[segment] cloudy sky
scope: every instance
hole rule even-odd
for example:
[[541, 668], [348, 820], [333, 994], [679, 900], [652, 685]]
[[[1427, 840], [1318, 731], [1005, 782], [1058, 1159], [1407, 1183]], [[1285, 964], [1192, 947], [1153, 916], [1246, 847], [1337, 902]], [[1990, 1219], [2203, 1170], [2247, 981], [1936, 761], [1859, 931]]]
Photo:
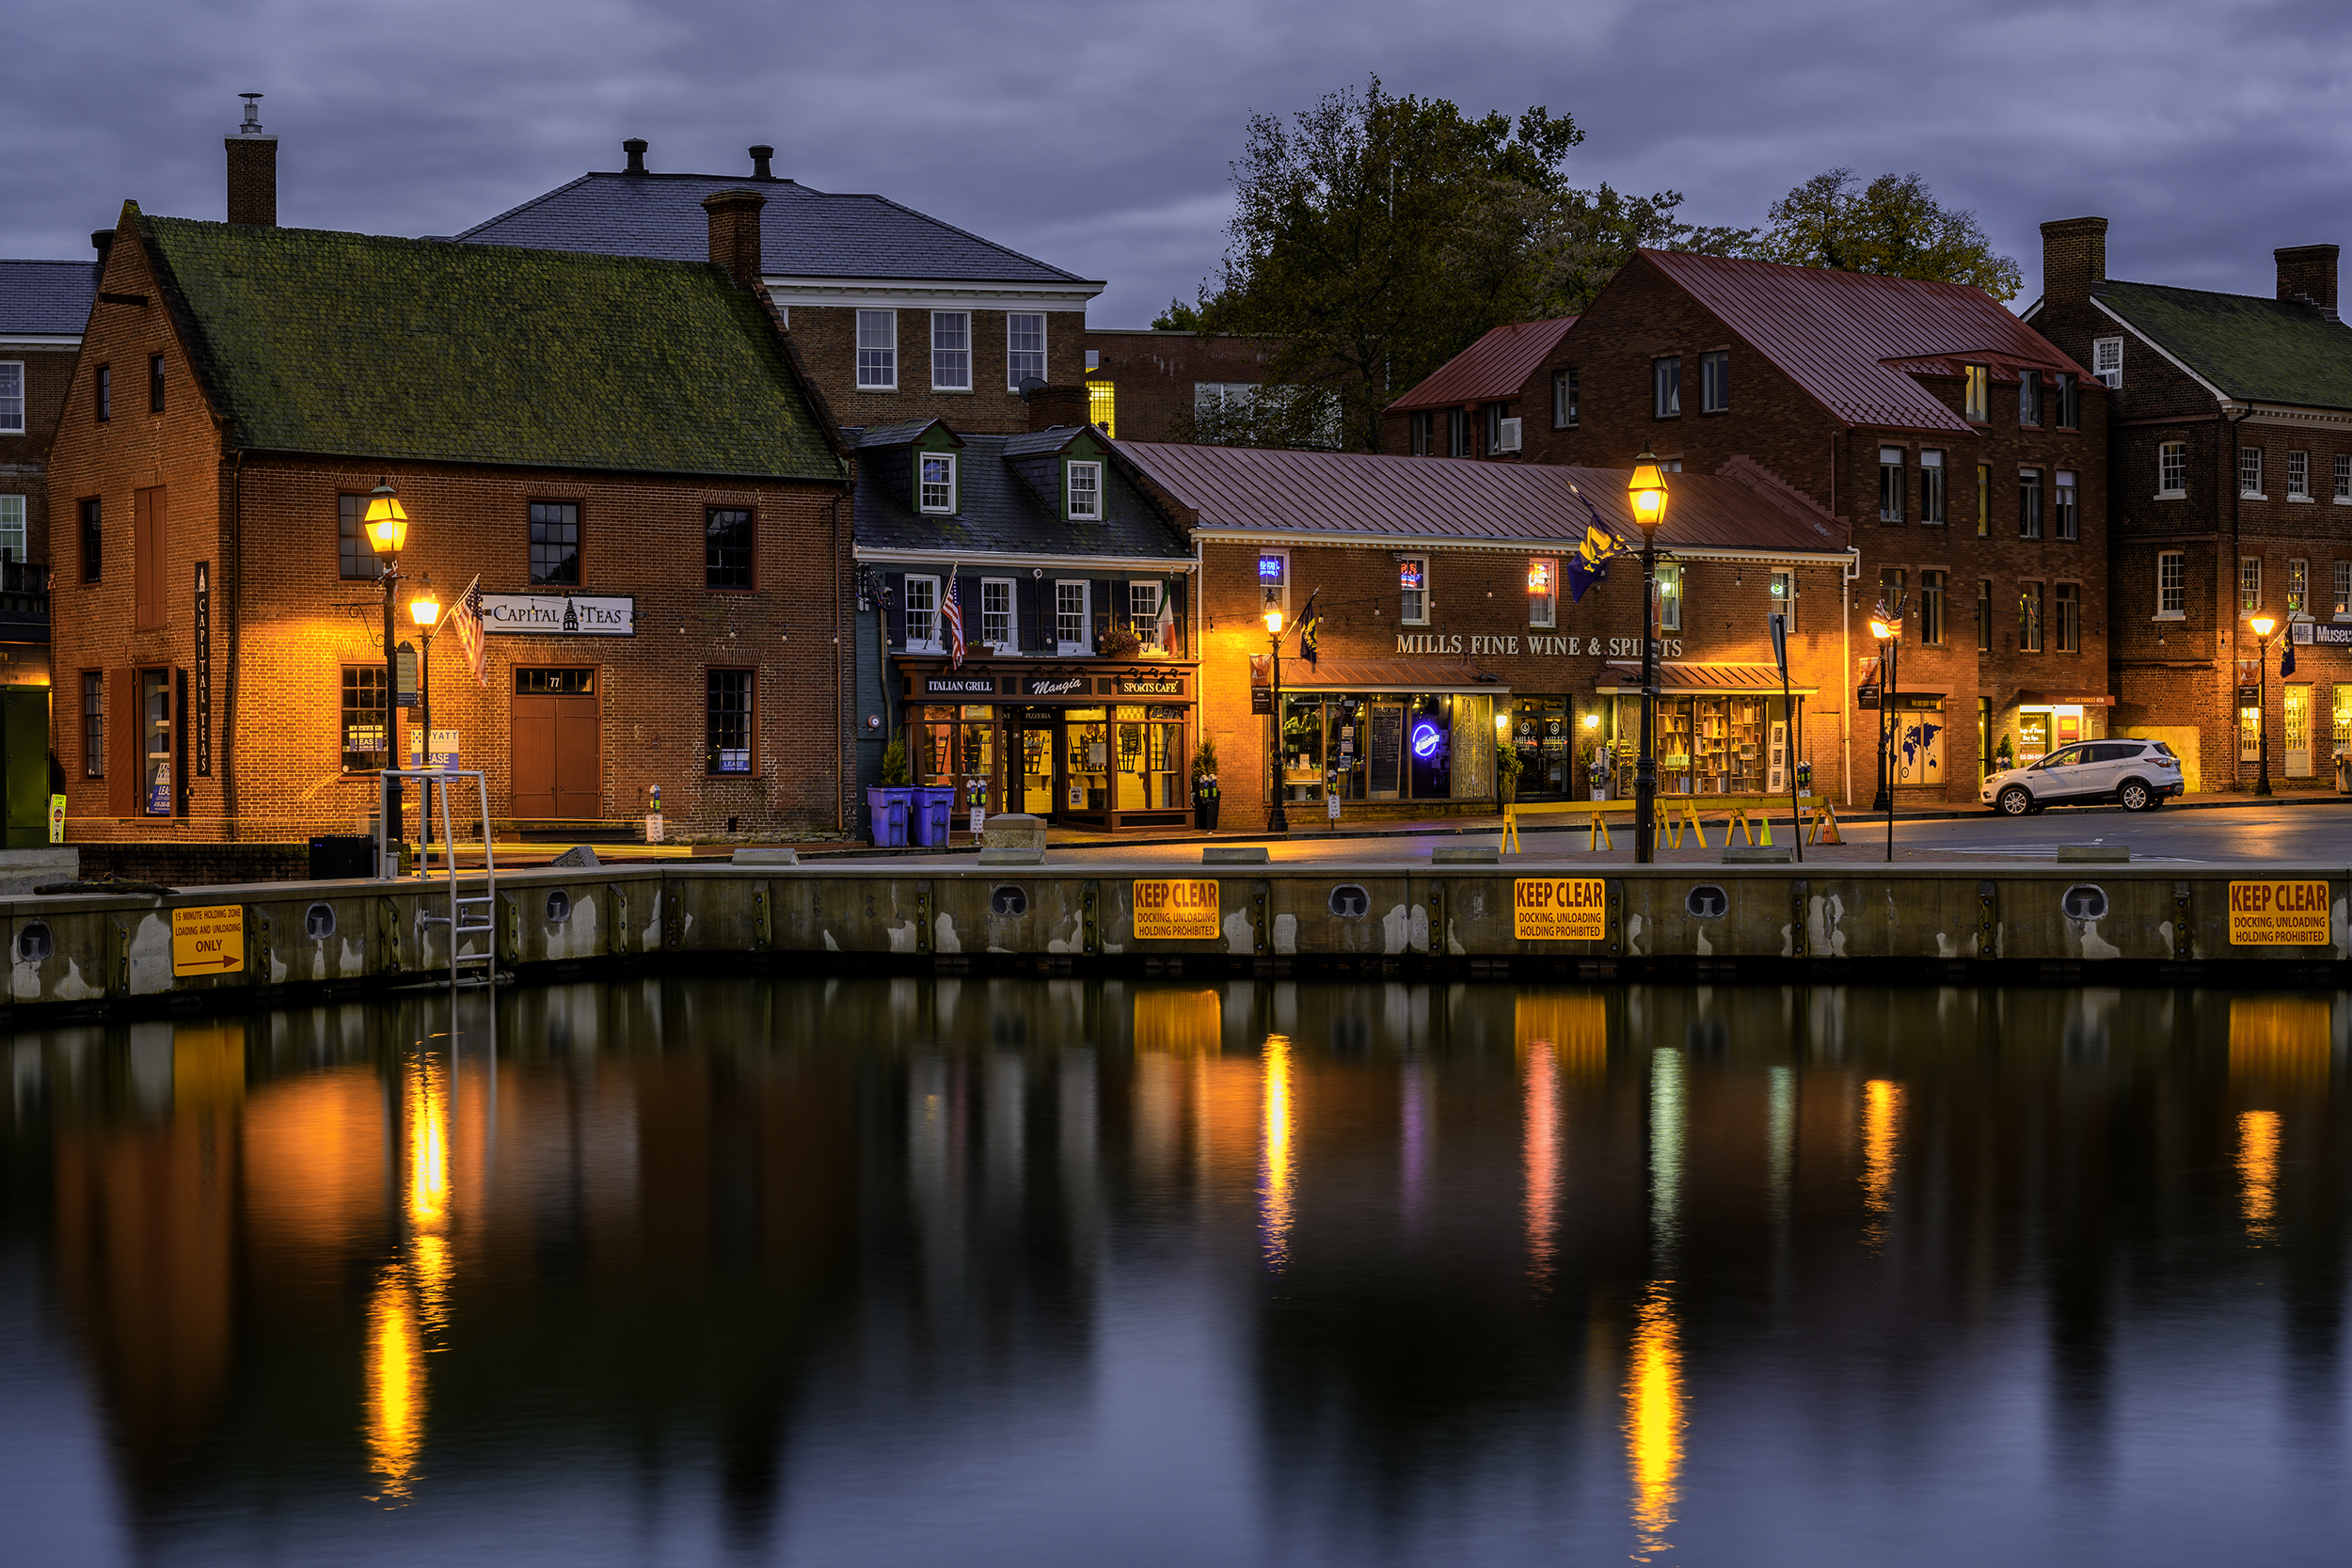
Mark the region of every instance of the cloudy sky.
[[1232, 161], [1250, 112], [1289, 112], [1376, 71], [1393, 91], [1450, 98], [1472, 112], [1541, 104], [1572, 114], [1588, 135], [1572, 164], [1580, 183], [1683, 190], [1692, 221], [1747, 225], [1801, 179], [1832, 166], [1920, 173], [1947, 203], [1972, 209], [2039, 292], [2039, 221], [2092, 213], [2109, 216], [2111, 276], [2267, 293], [2272, 246], [2350, 238], [2352, 8], [2336, 0], [2124, 0], [1941, 5], [1841, 0], [899, 0], [890, 4], [666, 0], [6, 0], [10, 108], [0, 172], [0, 256], [78, 256], [128, 196], [154, 213], [222, 216], [221, 137], [236, 125], [239, 90], [258, 90], [280, 149], [280, 221], [406, 235], [453, 232], [586, 170], [619, 167], [623, 137], [646, 136], [655, 169], [737, 172], [755, 141], [778, 147], [777, 171], [825, 190], [877, 192], [1109, 285], [1093, 308], [1096, 325], [1141, 325], [1174, 294], [1190, 298], [1221, 252]]

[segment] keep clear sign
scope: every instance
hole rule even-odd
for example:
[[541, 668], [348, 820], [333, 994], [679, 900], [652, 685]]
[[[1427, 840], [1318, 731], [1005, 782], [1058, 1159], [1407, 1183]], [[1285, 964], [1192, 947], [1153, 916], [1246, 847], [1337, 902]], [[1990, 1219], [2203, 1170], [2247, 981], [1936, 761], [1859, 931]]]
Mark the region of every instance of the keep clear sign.
[[173, 971], [175, 977], [236, 972], [244, 970], [244, 911], [241, 905], [179, 909], [171, 911]]
[[1595, 878], [1522, 879], [1514, 881], [1514, 935], [1517, 940], [1555, 941], [1598, 941], [1606, 939], [1606, 879]]
[[2234, 945], [2325, 945], [2330, 942], [2330, 903], [2328, 880], [2232, 881], [2229, 885], [2230, 942]]
[[1219, 885], [1216, 879], [1137, 879], [1133, 882], [1133, 934], [1138, 940], [1215, 940], [1220, 933], [1219, 908]]

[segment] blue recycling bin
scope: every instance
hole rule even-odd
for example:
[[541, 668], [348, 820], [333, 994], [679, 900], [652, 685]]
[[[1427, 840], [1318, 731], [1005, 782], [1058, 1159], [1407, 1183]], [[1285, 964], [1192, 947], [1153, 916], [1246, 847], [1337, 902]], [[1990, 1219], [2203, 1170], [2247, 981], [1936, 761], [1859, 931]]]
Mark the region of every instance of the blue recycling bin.
[[926, 847], [945, 847], [948, 843], [957, 791], [954, 787], [918, 786], [913, 790], [914, 807], [911, 828], [914, 845]]
[[903, 847], [907, 846], [910, 821], [912, 790], [905, 787], [869, 786], [867, 792], [872, 841], [875, 847]]

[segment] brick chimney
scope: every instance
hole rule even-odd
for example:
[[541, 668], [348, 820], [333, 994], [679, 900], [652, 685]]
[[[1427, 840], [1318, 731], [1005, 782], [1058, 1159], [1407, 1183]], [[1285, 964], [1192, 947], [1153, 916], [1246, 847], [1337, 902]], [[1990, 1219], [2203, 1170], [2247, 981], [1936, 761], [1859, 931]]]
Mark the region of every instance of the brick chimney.
[[767, 145], [755, 145], [747, 149], [753, 164], [753, 178], [763, 181], [774, 180], [771, 166], [774, 153], [774, 147]]
[[102, 276], [115, 239], [115, 230], [109, 229], [91, 231], [90, 240], [97, 258], [97, 262]]
[[2045, 306], [2086, 307], [2092, 291], [2106, 281], [2106, 238], [2109, 221], [2104, 217], [2090, 216], [2047, 222], [2040, 225], [2043, 241], [2042, 296]]
[[264, 134], [257, 114], [260, 93], [245, 93], [245, 117], [237, 135], [225, 138], [227, 160], [227, 222], [258, 227], [276, 227], [276, 159], [278, 138]]
[[1028, 427], [1033, 432], [1055, 427], [1078, 427], [1089, 423], [1089, 393], [1083, 385], [1041, 386], [1028, 393]]
[[739, 286], [756, 293], [761, 281], [761, 211], [768, 199], [756, 191], [738, 188], [715, 192], [701, 202], [707, 214], [709, 261], [724, 269]]
[[643, 174], [647, 172], [644, 162], [644, 156], [648, 148], [648, 142], [642, 138], [629, 138], [622, 144], [627, 159], [625, 172], [632, 174]]
[[2338, 320], [2337, 279], [2339, 246], [2332, 245], [2314, 245], [2274, 249], [2277, 276], [2277, 297], [2282, 300], [2300, 300], [2315, 307], [2329, 320]]

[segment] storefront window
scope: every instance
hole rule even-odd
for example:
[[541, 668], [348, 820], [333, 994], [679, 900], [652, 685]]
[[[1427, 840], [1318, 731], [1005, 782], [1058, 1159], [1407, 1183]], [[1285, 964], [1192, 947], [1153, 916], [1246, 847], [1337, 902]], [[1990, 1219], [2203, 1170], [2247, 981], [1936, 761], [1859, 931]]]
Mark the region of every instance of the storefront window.
[[1120, 810], [1174, 809], [1190, 805], [1183, 773], [1182, 709], [1120, 706], [1116, 712], [1117, 748], [1117, 805]]
[[1899, 787], [1932, 787], [1940, 789], [1945, 781], [1945, 736], [1944, 699], [1939, 696], [1904, 695], [1896, 698], [1891, 738], [1895, 784]]
[[[1756, 794], [1770, 789], [1771, 726], [1781, 705], [1778, 698], [1666, 696], [1658, 700], [1655, 740], [1660, 794]], [[1638, 752], [1640, 699], [1620, 696], [1611, 718], [1615, 793], [1630, 796]]]
[[142, 725], [144, 752], [142, 814], [166, 817], [174, 815], [174, 735], [169, 671], [141, 671], [140, 677]]
[[1064, 788], [1065, 810], [1101, 812], [1108, 809], [1110, 763], [1108, 726], [1104, 708], [1074, 709], [1065, 712]]
[[1429, 696], [1418, 700], [1407, 721], [1406, 735], [1412, 797], [1416, 799], [1451, 798], [1454, 752], [1452, 697]]
[[1322, 803], [1327, 787], [1343, 801], [1489, 799], [1494, 791], [1495, 700], [1483, 696], [1438, 694], [1323, 694], [1285, 695], [1281, 743], [1284, 799], [1287, 805]]
[[1576, 792], [1580, 782], [1572, 778], [1574, 738], [1570, 734], [1572, 716], [1565, 697], [1521, 697], [1515, 702], [1510, 743], [1518, 754], [1521, 770], [1518, 784], [1518, 798], [1528, 800], [1566, 798]]

